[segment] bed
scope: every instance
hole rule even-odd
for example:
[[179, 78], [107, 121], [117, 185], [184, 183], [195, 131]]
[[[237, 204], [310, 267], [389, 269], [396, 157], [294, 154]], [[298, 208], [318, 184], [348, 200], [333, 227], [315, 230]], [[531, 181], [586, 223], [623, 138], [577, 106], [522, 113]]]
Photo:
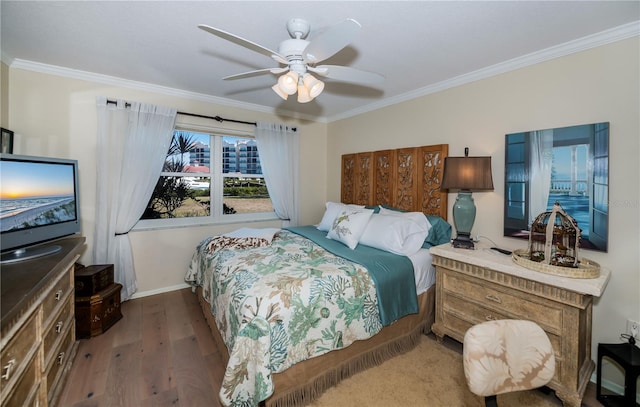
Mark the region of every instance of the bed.
[[[434, 318], [434, 274], [428, 247], [448, 241], [452, 230], [446, 221], [446, 194], [439, 190], [443, 162], [447, 152], [447, 145], [438, 145], [352, 154], [342, 156], [341, 203], [328, 203], [320, 224], [278, 229], [259, 230], [244, 228], [223, 236], [211, 236], [198, 244], [185, 280], [193, 285], [217, 346], [227, 365], [220, 393], [223, 405], [297, 406], [307, 404], [342, 379], [415, 347], [422, 333], [428, 333]], [[378, 233], [389, 228], [392, 221], [394, 233]], [[415, 239], [419, 234], [419, 248]]]

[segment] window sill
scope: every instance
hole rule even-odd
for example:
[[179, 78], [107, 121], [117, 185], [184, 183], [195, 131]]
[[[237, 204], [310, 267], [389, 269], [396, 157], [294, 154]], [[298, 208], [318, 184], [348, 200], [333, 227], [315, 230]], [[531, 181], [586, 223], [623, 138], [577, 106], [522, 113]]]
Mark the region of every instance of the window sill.
[[271, 213], [257, 214], [228, 215], [220, 219], [198, 218], [185, 218], [166, 220], [168, 219], [150, 220], [141, 220], [133, 227], [132, 232], [141, 231], [172, 229], [197, 227], [217, 225], [240, 224], [262, 222], [281, 221], [272, 211]]

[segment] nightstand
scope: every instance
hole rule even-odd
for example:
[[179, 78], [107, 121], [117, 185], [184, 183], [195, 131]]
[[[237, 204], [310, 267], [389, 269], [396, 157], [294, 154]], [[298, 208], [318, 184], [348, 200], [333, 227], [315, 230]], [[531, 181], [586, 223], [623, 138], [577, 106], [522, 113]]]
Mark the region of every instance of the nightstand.
[[476, 324], [493, 319], [521, 319], [534, 321], [544, 329], [551, 341], [556, 358], [556, 372], [548, 387], [554, 390], [565, 406], [579, 406], [596, 364], [591, 360], [592, 308], [593, 297], [600, 297], [610, 277], [610, 270], [602, 269], [599, 277], [595, 279], [575, 279], [546, 274], [523, 267], [513, 262], [512, 257], [491, 250], [486, 246], [478, 245], [475, 250], [457, 249], [448, 243], [430, 249], [436, 269], [436, 315], [432, 330], [440, 341], [446, 335], [462, 343], [466, 329]]
[[[618, 344], [598, 344], [598, 351], [597, 384], [597, 400], [601, 402], [606, 406], [637, 406], [636, 399], [637, 380], [640, 375], [640, 348], [630, 343], [620, 343]], [[624, 395], [620, 395], [602, 394], [601, 378], [603, 357], [609, 358], [615, 362], [624, 369], [625, 375], [625, 386]]]

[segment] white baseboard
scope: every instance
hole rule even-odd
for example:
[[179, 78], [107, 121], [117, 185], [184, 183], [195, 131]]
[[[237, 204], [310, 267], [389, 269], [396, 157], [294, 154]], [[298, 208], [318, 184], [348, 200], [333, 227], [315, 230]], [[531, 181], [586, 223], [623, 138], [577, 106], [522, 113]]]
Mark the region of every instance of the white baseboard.
[[134, 293], [131, 297], [131, 299], [135, 299], [163, 293], [174, 291], [182, 289], [192, 287], [184, 282], [183, 284], [180, 284], [172, 286], [160, 288], [159, 289], [143, 291]]

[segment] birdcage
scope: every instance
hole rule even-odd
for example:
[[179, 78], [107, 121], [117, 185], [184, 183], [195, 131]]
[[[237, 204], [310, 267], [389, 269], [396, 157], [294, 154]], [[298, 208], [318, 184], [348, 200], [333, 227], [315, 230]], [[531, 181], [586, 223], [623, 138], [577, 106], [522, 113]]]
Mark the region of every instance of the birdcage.
[[579, 260], [578, 255], [581, 233], [576, 221], [564, 211], [560, 204], [556, 202], [551, 211], [544, 212], [537, 216], [530, 227], [529, 246], [530, 260], [555, 266], [568, 267], [577, 267]]
[[531, 225], [528, 250], [517, 250], [513, 252], [513, 260], [521, 265], [537, 271], [575, 278], [597, 278], [600, 273], [600, 267], [597, 263], [585, 258], [580, 259], [578, 254], [581, 236], [581, 231], [576, 221], [564, 211], [560, 204], [556, 202], [551, 211], [544, 212], [537, 216]]

